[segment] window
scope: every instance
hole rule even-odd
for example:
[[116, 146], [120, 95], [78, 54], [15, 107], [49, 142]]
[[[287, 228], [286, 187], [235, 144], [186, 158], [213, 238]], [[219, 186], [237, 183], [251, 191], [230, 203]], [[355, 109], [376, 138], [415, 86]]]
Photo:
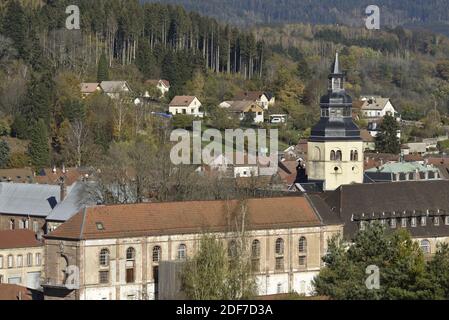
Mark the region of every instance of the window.
[[429, 241], [425, 239], [420, 242], [420, 247], [422, 251], [426, 254], [430, 254], [431, 252], [430, 243]]
[[321, 152], [319, 147], [314, 147], [314, 156], [315, 160], [320, 161], [321, 159]]
[[126, 283], [134, 283], [135, 279], [134, 278], [134, 268], [127, 268], [126, 271]]
[[109, 283], [109, 271], [107, 270], [101, 270], [103, 271], [99, 271], [99, 282], [100, 284], [104, 284]]
[[22, 267], [23, 265], [23, 257], [22, 255], [18, 255], [17, 258], [17, 267]]
[[24, 229], [24, 220], [22, 219], [23, 220], [19, 220], [19, 229]]
[[36, 266], [40, 266], [41, 264], [41, 255], [40, 253], [36, 253], [35, 256], [35, 264]]
[[306, 256], [299, 256], [299, 261], [298, 259], [299, 266], [303, 267], [306, 266]]
[[180, 244], [178, 247], [178, 260], [185, 260], [187, 256], [187, 252], [186, 245], [184, 244]]
[[392, 228], [396, 228], [396, 218], [392, 218], [391, 220], [390, 218], [390, 227]]
[[416, 227], [417, 224], [416, 217], [412, 217], [411, 220], [411, 225], [412, 227]]
[[126, 260], [130, 261], [134, 261], [135, 259], [135, 249], [133, 247], [129, 247], [126, 252]]
[[336, 155], [334, 150], [332, 150], [330, 156], [330, 160], [333, 161], [336, 159]]
[[105, 267], [109, 266], [109, 250], [107, 249], [102, 249], [100, 252], [99, 259], [99, 263], [101, 267]]
[[407, 226], [407, 218], [402, 218], [401, 221], [401, 227], [406, 228]]
[[358, 151], [356, 150], [354, 150], [352, 155], [352, 159], [350, 160], [354, 161], [358, 161]]
[[380, 222], [382, 226], [385, 226], [386, 222], [386, 219], [381, 219]]
[[283, 255], [284, 253], [284, 240], [282, 238], [278, 238], [276, 241], [275, 247], [275, 251], [277, 255]]
[[336, 159], [334, 160], [338, 161], [341, 161], [342, 159], [342, 153], [339, 149], [336, 153]]
[[4, 256], [0, 255], [0, 269], [3, 269], [3, 257]]
[[277, 293], [279, 294], [283, 293], [283, 287], [282, 283], [278, 283], [277, 286]]
[[9, 223], [10, 227], [9, 225], [10, 228], [8, 229], [13, 230], [15, 229], [15, 220], [13, 219], [11, 219]]
[[253, 240], [251, 250], [251, 254], [252, 258], [259, 258], [260, 256], [260, 241], [256, 239], [257, 240]]
[[36, 234], [39, 230], [39, 225], [37, 221], [33, 221], [33, 230]]
[[276, 257], [275, 264], [275, 270], [278, 271], [283, 271], [284, 269], [284, 258], [282, 257]]
[[435, 226], [439, 226], [440, 222], [440, 220], [438, 216], [435, 216], [434, 219], [434, 224]]
[[448, 225], [449, 225], [449, 216], [445, 216], [445, 224]]
[[306, 253], [307, 251], [307, 241], [305, 237], [302, 237], [299, 239], [298, 248], [300, 254], [302, 253]]
[[28, 253], [27, 255], [27, 259], [26, 261], [27, 267], [31, 267], [33, 264], [33, 257], [32, 253]]
[[257, 240], [253, 240], [251, 248], [251, 259], [252, 257], [251, 263], [252, 271], [255, 272], [259, 272], [260, 270], [260, 241], [256, 239]]
[[421, 219], [421, 226], [426, 226], [427, 218], [426, 216], [422, 216]]
[[159, 246], [155, 246], [153, 247], [152, 258], [153, 262], [159, 262], [161, 259], [161, 247]]
[[366, 222], [364, 221], [360, 221], [359, 225], [360, 223], [360, 230], [363, 230], [361, 231], [365, 230], [365, 226]]

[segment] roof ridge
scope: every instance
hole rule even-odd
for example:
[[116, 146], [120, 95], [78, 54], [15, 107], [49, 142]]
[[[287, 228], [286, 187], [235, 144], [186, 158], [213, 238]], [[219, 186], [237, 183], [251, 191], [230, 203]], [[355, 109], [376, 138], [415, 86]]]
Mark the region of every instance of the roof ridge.
[[87, 213], [87, 209], [86, 206], [84, 206], [83, 211], [83, 217], [80, 229], [80, 234], [79, 239], [81, 240], [83, 236], [85, 222]]

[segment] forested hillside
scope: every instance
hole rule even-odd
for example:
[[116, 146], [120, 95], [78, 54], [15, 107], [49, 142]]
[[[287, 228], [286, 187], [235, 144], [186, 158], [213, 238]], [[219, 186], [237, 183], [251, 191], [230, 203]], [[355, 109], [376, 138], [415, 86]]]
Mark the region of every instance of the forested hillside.
[[[288, 124], [280, 128], [280, 138], [285, 145], [295, 144], [300, 137], [305, 137], [318, 116], [319, 97], [326, 91], [328, 73], [333, 56], [338, 49], [348, 80], [347, 89], [354, 98], [362, 94], [377, 94], [389, 97], [405, 119], [424, 120], [427, 125], [421, 131], [403, 132], [404, 140], [437, 134], [439, 122], [445, 121], [449, 108], [449, 39], [441, 35], [398, 27], [372, 31], [344, 26], [298, 24], [244, 28], [233, 27], [177, 6], [157, 4], [142, 4], [137, 0], [60, 0], [56, 1], [22, 0], [9, 0], [0, 7], [0, 136], [9, 136], [7, 142], [25, 146], [31, 144], [27, 153], [12, 151], [21, 149], [12, 146], [7, 166], [18, 167], [31, 164], [36, 167], [52, 164], [90, 165], [112, 150], [124, 149], [122, 144], [136, 143], [143, 131], [151, 141], [151, 123], [146, 116], [154, 111], [166, 112], [168, 100], [175, 94], [196, 95], [210, 115], [204, 120], [207, 126], [222, 129], [242, 125], [231, 121], [217, 106], [221, 101], [230, 99], [241, 90], [261, 90], [274, 93], [277, 105], [269, 109], [271, 113], [288, 113]], [[169, 96], [143, 108], [115, 102], [101, 94], [84, 99], [80, 92], [80, 82], [95, 82], [101, 79], [126, 80], [132, 88], [132, 98], [140, 97], [148, 88], [144, 83], [149, 79], [167, 79], [171, 84]], [[81, 30], [65, 29], [66, 5], [79, 4], [81, 13]], [[172, 122], [174, 127], [189, 127], [188, 121]]]
[[[241, 25], [260, 23], [292, 23], [333, 24], [337, 23], [346, 25], [359, 26], [363, 24], [364, 11], [368, 5], [375, 4], [381, 8], [381, 16], [382, 24], [392, 26], [411, 24], [426, 25], [437, 28], [439, 24], [441, 31], [449, 32], [449, 2], [444, 0], [430, 0], [426, 1], [406, 0], [380, 0], [375, 2], [366, 0], [246, 0], [145, 0], [152, 2], [157, 2], [183, 5], [187, 9], [218, 18], [223, 21]], [[446, 26], [445, 31], [440, 25]]]

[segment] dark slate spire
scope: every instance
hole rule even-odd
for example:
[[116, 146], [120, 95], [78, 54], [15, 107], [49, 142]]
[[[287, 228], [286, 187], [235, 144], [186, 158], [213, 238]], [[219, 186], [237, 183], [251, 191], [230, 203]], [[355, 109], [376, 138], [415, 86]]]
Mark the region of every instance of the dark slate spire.
[[345, 78], [344, 74], [340, 68], [339, 57], [337, 52], [328, 78], [329, 80], [328, 94], [323, 96], [320, 101], [321, 115], [320, 121], [312, 128], [310, 140], [313, 141], [352, 140], [360, 140], [360, 130], [353, 121], [352, 116], [352, 98], [345, 92], [344, 83]]

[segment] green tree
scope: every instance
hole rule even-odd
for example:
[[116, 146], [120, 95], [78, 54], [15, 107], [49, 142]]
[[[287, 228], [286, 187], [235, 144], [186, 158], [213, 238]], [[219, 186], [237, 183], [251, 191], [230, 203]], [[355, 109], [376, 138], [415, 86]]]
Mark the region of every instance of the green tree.
[[39, 118], [39, 120], [32, 129], [31, 140], [29, 147], [29, 154], [31, 158], [32, 165], [36, 167], [36, 168], [45, 167], [49, 165], [50, 159], [48, 135], [47, 128], [43, 120]]
[[19, 1], [15, 0], [11, 0], [7, 3], [4, 16], [3, 25], [3, 34], [12, 39], [20, 57], [26, 58], [25, 48], [26, 46], [26, 18], [25, 13]]
[[14, 119], [12, 124], [11, 127], [11, 136], [14, 137], [21, 139], [25, 139], [27, 138], [29, 133], [29, 129], [23, 116], [19, 115], [17, 115]]
[[222, 241], [211, 235], [204, 235], [200, 241], [199, 251], [192, 259], [186, 262], [181, 274], [182, 288], [188, 299], [199, 300], [232, 300], [252, 297], [255, 292], [254, 282], [245, 280], [247, 273], [242, 277], [241, 268], [241, 264], [237, 261], [239, 258], [237, 254], [238, 248], [234, 247], [226, 249]]
[[399, 129], [399, 125], [394, 117], [390, 115], [386, 115], [383, 120], [380, 126], [380, 130], [376, 138], [376, 147], [379, 152], [396, 154], [400, 152], [400, 142], [397, 136], [397, 133]]
[[97, 73], [97, 82], [108, 81], [109, 79], [109, 68], [107, 59], [105, 54], [103, 53], [100, 57], [98, 64]]
[[[423, 254], [417, 242], [413, 240], [408, 232], [403, 229], [393, 233], [387, 233], [384, 227], [379, 222], [371, 225], [367, 225], [366, 229], [357, 233], [352, 244], [347, 249], [347, 244], [337, 237], [330, 240], [328, 253], [323, 259], [326, 265], [313, 280], [317, 294], [330, 296], [335, 299], [432, 299], [435, 295], [432, 290], [433, 285], [427, 275]], [[373, 265], [379, 267], [380, 283], [379, 289], [369, 289], [365, 283], [368, 276], [366, 273], [367, 267]]]
[[9, 146], [7, 142], [3, 140], [0, 140], [0, 168], [5, 168], [7, 165], [9, 161], [10, 155], [10, 150]]
[[438, 243], [437, 250], [431, 261], [427, 264], [427, 272], [429, 276], [430, 280], [433, 285], [434, 292], [435, 298], [442, 299], [449, 299], [449, 245], [446, 243]]

